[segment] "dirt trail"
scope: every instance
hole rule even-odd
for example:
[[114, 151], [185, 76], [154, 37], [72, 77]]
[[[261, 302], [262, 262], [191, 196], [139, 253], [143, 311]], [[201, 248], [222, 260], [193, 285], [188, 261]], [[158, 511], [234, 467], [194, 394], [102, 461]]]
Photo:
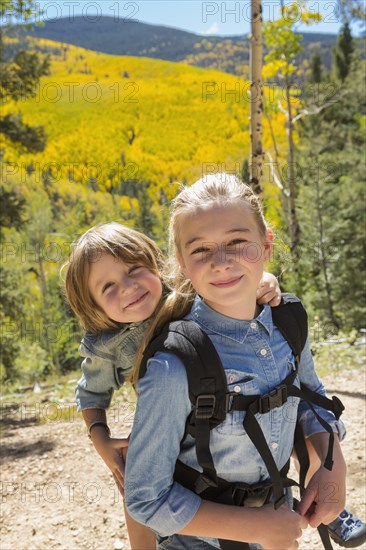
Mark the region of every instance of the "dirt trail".
[[[40, 403], [32, 407], [26, 406], [16, 412], [8, 408], [3, 416], [4, 431], [1, 444], [1, 550], [45, 550], [51, 549], [74, 550], [108, 550], [129, 549], [121, 498], [116, 490], [112, 476], [94, 450], [85, 433], [84, 425], [79, 416], [71, 413], [68, 421], [57, 420], [58, 414], [55, 408], [43, 401], [40, 393]], [[330, 394], [337, 394], [346, 406], [345, 420], [348, 432], [343, 448], [348, 467], [347, 506], [365, 520], [365, 433], [366, 429], [365, 376], [361, 369], [327, 376], [323, 379]], [[317, 550], [323, 548], [315, 531], [307, 529], [300, 542], [300, 550]], [[111, 423], [114, 435], [130, 432], [130, 415], [122, 414], [117, 423]], [[42, 416], [56, 421], [43, 424], [38, 422]]]

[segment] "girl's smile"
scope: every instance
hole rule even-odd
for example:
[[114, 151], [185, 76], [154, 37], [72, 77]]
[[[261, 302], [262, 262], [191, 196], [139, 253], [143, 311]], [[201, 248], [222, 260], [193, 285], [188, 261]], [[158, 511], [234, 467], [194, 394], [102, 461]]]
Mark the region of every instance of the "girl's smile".
[[272, 248], [270, 231], [266, 236], [259, 230], [255, 217], [246, 203], [238, 201], [234, 204], [216, 204], [197, 209], [192, 214], [183, 216], [179, 229], [179, 250], [177, 257], [183, 272], [190, 280], [195, 290], [212, 309], [227, 316], [238, 319], [253, 319], [256, 309], [256, 291], [262, 275], [265, 261], [269, 259]]
[[233, 286], [239, 282], [242, 278], [243, 276], [239, 277], [237, 277], [222, 281], [211, 282], [212, 285], [220, 288], [224, 288], [228, 287]]

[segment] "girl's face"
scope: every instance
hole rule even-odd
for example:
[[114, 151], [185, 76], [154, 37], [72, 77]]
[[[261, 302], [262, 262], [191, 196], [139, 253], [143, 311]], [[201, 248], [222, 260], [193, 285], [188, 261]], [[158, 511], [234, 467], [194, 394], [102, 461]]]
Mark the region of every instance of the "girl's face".
[[161, 280], [146, 267], [140, 264], [129, 264], [104, 252], [96, 261], [91, 263], [88, 284], [89, 290], [95, 301], [108, 317], [114, 321], [121, 323], [139, 322], [148, 319], [153, 313], [159, 302], [162, 295], [162, 287]]
[[269, 259], [272, 249], [272, 235], [269, 231], [265, 238], [260, 232], [254, 215], [245, 203], [229, 205], [216, 205], [200, 209], [191, 215], [186, 215], [180, 224], [180, 250], [177, 256], [183, 272], [191, 281], [195, 290], [211, 308], [224, 315], [238, 319], [251, 319], [255, 316], [257, 287], [262, 276], [265, 261]]

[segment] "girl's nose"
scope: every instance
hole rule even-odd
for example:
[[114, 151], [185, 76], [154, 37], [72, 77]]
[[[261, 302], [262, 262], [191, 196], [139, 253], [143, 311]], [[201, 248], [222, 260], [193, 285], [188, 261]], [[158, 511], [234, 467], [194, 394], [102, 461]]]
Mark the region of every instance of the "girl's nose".
[[213, 255], [211, 267], [216, 270], [225, 270], [229, 268], [233, 265], [233, 260], [230, 256], [230, 255], [226, 253], [226, 251], [221, 248]]

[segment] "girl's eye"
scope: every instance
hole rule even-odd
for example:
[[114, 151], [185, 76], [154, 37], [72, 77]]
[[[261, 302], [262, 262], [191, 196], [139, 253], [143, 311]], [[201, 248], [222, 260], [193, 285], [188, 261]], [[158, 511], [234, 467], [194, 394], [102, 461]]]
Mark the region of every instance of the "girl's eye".
[[248, 241], [244, 239], [238, 238], [230, 241], [226, 244], [226, 248], [234, 247], [240, 245], [247, 243]]
[[193, 250], [191, 253], [191, 255], [197, 254], [204, 253], [206, 254], [210, 252], [210, 249], [207, 247], [203, 247], [203, 246]]

